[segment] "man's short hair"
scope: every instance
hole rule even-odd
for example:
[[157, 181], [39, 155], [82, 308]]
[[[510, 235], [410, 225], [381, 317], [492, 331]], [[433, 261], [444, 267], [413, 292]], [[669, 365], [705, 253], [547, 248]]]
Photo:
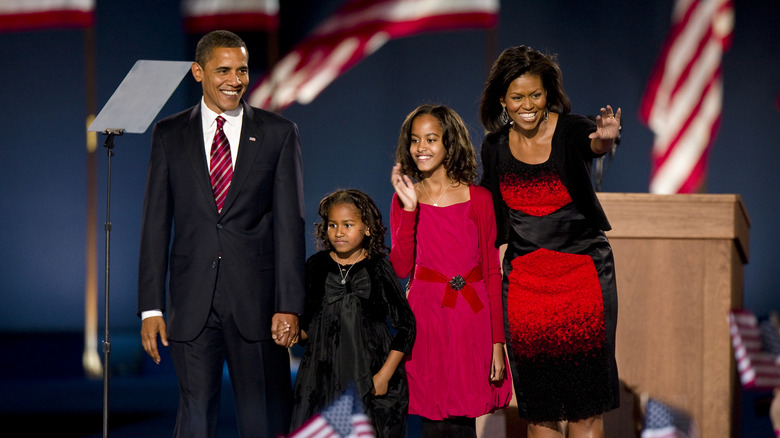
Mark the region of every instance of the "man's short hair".
[[204, 66], [210, 57], [215, 48], [243, 48], [248, 51], [245, 42], [237, 35], [229, 31], [223, 30], [215, 30], [203, 36], [199, 41], [196, 47], [195, 60], [199, 65]]

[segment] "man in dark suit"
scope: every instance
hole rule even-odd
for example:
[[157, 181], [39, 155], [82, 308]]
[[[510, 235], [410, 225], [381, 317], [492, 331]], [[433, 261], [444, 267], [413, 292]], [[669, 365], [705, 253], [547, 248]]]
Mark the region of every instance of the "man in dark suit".
[[223, 363], [227, 362], [236, 405], [240, 437], [271, 437], [288, 432], [291, 397], [289, 349], [298, 339], [298, 314], [302, 313], [304, 300], [303, 269], [305, 258], [302, 168], [298, 132], [294, 123], [278, 115], [249, 106], [242, 98], [248, 83], [248, 55], [245, 43], [235, 34], [217, 30], [200, 39], [191, 71], [204, 90], [201, 104], [159, 121], [154, 128], [144, 201], [139, 270], [139, 314], [142, 318], [141, 338], [145, 351], [159, 364], [158, 335], [163, 346], [169, 346], [180, 387], [180, 399], [174, 437], [215, 437]]

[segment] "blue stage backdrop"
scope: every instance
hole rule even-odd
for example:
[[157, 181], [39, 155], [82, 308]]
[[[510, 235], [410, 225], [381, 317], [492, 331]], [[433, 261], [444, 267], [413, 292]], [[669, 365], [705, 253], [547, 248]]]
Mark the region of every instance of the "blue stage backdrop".
[[[465, 118], [477, 147], [483, 136], [477, 117], [478, 98], [490, 63], [505, 46], [524, 44], [558, 55], [575, 113], [594, 114], [606, 103], [623, 108], [624, 138], [605, 175], [604, 192], [648, 192], [652, 134], [638, 119], [639, 101], [670, 25], [672, 0], [623, 2], [600, 0], [590, 2], [502, 2], [498, 29], [439, 32], [393, 40], [338, 79], [309, 105], [294, 104], [282, 112], [299, 124], [303, 147], [307, 221], [312, 232], [317, 202], [335, 188], [354, 187], [367, 191], [383, 210], [387, 221], [392, 190], [388, 180], [398, 131], [405, 114], [422, 102], [439, 102], [451, 106]], [[96, 220], [101, 321], [102, 313], [107, 157], [99, 135], [97, 180], [97, 218], [86, 217], [87, 173], [84, 132], [86, 103], [84, 32], [79, 30], [45, 30], [1, 34], [4, 117], [0, 117], [3, 162], [0, 180], [5, 191], [0, 204], [5, 214], [0, 240], [4, 255], [0, 270], [0, 332], [80, 331], [83, 327], [87, 220]], [[721, 128], [712, 150], [707, 187], [709, 193], [736, 193], [742, 195], [751, 219], [751, 257], [745, 272], [745, 305], [759, 313], [780, 307], [774, 248], [780, 247], [780, 229], [776, 225], [780, 191], [775, 189], [780, 150], [776, 145], [780, 134], [780, 34], [780, 3], [760, 0], [736, 0], [733, 44], [723, 59], [724, 104]], [[142, 0], [133, 2], [97, 1], [94, 89], [100, 110], [137, 59], [192, 60], [195, 38], [183, 33], [178, 3]], [[137, 330], [136, 303], [138, 243], [143, 192], [151, 129], [143, 134], [130, 134], [116, 138], [111, 191], [111, 324], [118, 330]], [[283, 1], [280, 41], [282, 54], [341, 2]], [[158, 117], [170, 114], [197, 102], [199, 87], [188, 75]], [[253, 84], [263, 72], [267, 49], [263, 38], [249, 38]]]

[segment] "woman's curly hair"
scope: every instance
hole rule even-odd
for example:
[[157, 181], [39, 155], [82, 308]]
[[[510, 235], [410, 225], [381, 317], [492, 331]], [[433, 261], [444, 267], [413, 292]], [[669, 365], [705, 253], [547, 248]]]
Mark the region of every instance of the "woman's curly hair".
[[410, 152], [412, 124], [418, 116], [426, 114], [430, 115], [438, 120], [442, 129], [442, 142], [447, 153], [443, 163], [448, 175], [451, 180], [466, 183], [475, 183], [477, 176], [477, 167], [476, 156], [467, 127], [459, 115], [447, 106], [434, 104], [423, 104], [408, 114], [400, 130], [396, 152], [396, 161], [400, 163], [404, 174], [409, 175], [417, 181], [422, 180], [422, 175], [412, 157]]
[[365, 193], [356, 189], [342, 189], [329, 194], [320, 201], [318, 211], [321, 221], [315, 224], [317, 244], [318, 249], [332, 251], [334, 249], [328, 238], [328, 213], [332, 206], [343, 204], [353, 205], [358, 212], [363, 223], [368, 227], [369, 235], [364, 238], [362, 244], [367, 253], [368, 258], [387, 255], [389, 249], [384, 243], [386, 228], [383, 223], [381, 213], [372, 199]]

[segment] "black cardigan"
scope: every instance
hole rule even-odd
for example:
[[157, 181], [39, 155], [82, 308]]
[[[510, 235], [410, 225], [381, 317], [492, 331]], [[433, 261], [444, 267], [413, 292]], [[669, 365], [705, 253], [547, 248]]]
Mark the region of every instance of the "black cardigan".
[[[588, 135], [597, 129], [594, 122], [583, 116], [567, 114], [560, 114], [552, 140], [551, 157], [563, 183], [577, 208], [593, 226], [607, 232], [611, 227], [595, 193], [591, 179], [592, 159], [599, 157], [592, 152]], [[497, 224], [497, 234], [496, 247], [508, 242], [510, 228], [508, 207], [501, 196], [497, 170], [500, 148], [508, 147], [509, 124], [500, 131], [488, 134], [482, 142], [481, 153], [483, 173], [480, 185], [492, 191]]]

